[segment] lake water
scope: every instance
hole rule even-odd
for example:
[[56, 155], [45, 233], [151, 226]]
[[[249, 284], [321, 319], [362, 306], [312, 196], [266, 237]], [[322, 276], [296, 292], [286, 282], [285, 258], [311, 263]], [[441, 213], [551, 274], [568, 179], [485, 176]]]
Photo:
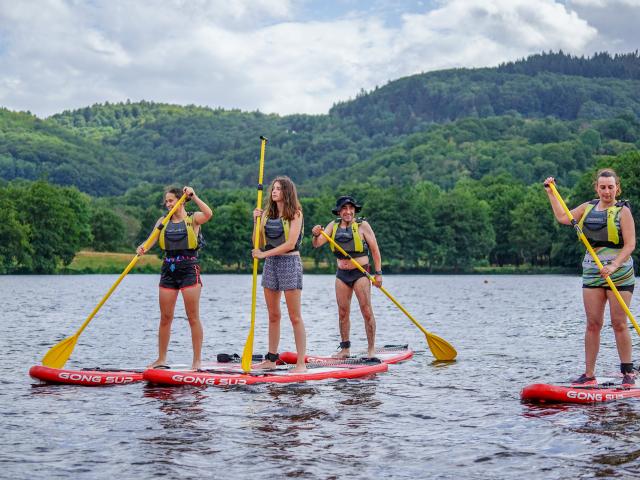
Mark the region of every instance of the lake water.
[[[582, 373], [584, 315], [580, 295], [580, 279], [575, 276], [386, 276], [384, 285], [426, 329], [445, 339], [459, 351], [456, 363], [435, 364], [423, 334], [378, 290], [373, 299], [378, 328], [378, 343], [407, 343], [417, 351], [415, 358], [371, 379], [284, 385], [264, 385], [236, 388], [156, 388], [142, 383], [104, 388], [35, 385], [26, 373], [54, 343], [74, 333], [116, 278], [115, 274], [80, 276], [1, 276], [2, 308], [0, 343], [5, 368], [0, 375], [0, 477], [15, 479], [66, 478], [272, 478], [336, 479], [341, 478], [452, 478], [537, 479], [615, 477], [640, 477], [640, 402], [632, 400], [596, 406], [539, 407], [520, 403], [519, 392], [528, 383], [566, 380]], [[129, 275], [81, 336], [67, 367], [144, 366], [156, 357], [157, 275]], [[218, 352], [242, 352], [250, 320], [251, 276], [241, 275], [205, 275], [201, 311], [205, 331], [204, 356], [211, 361]], [[334, 351], [339, 341], [332, 275], [306, 275], [302, 304], [310, 353], [325, 354]], [[190, 333], [179, 299], [170, 347], [170, 362], [191, 363]], [[612, 330], [605, 328], [598, 367], [600, 372], [617, 370], [618, 362]], [[266, 352], [266, 314], [260, 297], [255, 336], [256, 353]], [[352, 320], [352, 342], [356, 349], [366, 346], [362, 320], [354, 300]], [[280, 350], [293, 350], [291, 327], [284, 315]]]

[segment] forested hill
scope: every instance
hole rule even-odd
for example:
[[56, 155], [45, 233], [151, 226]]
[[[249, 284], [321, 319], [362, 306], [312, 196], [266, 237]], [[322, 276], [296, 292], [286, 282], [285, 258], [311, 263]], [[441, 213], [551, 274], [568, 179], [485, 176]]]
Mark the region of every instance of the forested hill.
[[122, 152], [114, 148], [87, 139], [76, 130], [62, 127], [49, 120], [41, 120], [30, 114], [12, 112], [0, 107], [0, 178], [7, 180], [17, 178], [32, 179], [45, 178], [51, 182], [63, 185], [75, 185], [87, 192], [109, 195], [121, 194], [130, 186], [141, 179], [140, 171], [145, 171], [146, 163], [127, 152]]
[[557, 53], [552, 52], [541, 54], [532, 55], [526, 58], [513, 62], [506, 62], [498, 67], [498, 72], [519, 73], [529, 75], [535, 75], [541, 72], [549, 72], [593, 78], [597, 77], [606, 78], [631, 79], [640, 80], [640, 57], [637, 50], [632, 53], [611, 55], [606, 52], [596, 53], [592, 58], [579, 57], [565, 54], [561, 51]]
[[336, 104], [329, 113], [343, 119], [351, 119], [370, 135], [378, 133], [406, 134], [422, 130], [427, 124], [445, 122], [467, 117], [485, 117], [516, 114], [529, 118], [553, 117], [564, 120], [589, 120], [606, 118], [626, 113], [640, 115], [640, 59], [637, 54], [617, 57], [604, 64], [612, 68], [608, 77], [599, 56], [586, 59], [567, 60], [555, 54], [532, 56], [526, 60], [493, 68], [445, 70], [410, 76], [394, 81], [369, 93], [363, 93], [354, 100]]
[[[640, 63], [637, 54], [576, 59], [559, 54], [544, 54], [495, 68], [446, 70], [402, 78], [355, 99], [335, 105], [328, 115], [278, 115], [146, 102], [95, 105], [40, 120], [28, 114], [0, 110], [0, 179], [43, 178], [62, 185], [73, 185], [93, 195], [116, 194], [145, 180], [156, 184], [189, 183], [196, 186], [229, 189], [254, 185], [260, 134], [269, 137], [267, 176], [289, 174], [306, 194], [341, 183], [369, 179], [378, 184], [405, 184], [426, 178], [448, 188], [463, 177], [480, 178], [487, 174], [507, 172], [529, 182], [556, 164], [556, 173], [570, 183], [600, 155], [618, 153], [639, 147], [640, 83], [635, 73]], [[612, 67], [612, 79], [595, 75], [603, 63]]]

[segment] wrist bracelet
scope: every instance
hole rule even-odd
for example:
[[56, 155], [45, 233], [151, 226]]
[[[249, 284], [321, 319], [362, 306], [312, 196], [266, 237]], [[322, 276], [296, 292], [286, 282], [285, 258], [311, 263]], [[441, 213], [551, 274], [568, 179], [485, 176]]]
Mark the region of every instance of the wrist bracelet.
[[377, 275], [382, 275], [382, 271], [381, 270], [379, 271], [375, 271], [374, 274]]

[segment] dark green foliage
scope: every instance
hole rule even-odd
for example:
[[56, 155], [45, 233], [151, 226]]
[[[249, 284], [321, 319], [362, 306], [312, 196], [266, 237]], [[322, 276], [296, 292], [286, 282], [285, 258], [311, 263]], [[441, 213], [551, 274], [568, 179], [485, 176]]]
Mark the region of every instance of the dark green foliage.
[[96, 195], [121, 194], [139, 177], [139, 170], [132, 170], [132, 165], [144, 165], [137, 159], [128, 153], [122, 153], [112, 148], [83, 138], [77, 132], [67, 128], [63, 128], [50, 120], [41, 120], [29, 114], [13, 112], [0, 108], [0, 177], [9, 180], [20, 178], [32, 180], [43, 178], [60, 185], [75, 186], [83, 191]]
[[[60, 265], [68, 265], [82, 246], [89, 246], [92, 240], [90, 225], [90, 207], [89, 198], [74, 188], [54, 186], [43, 181], [40, 181], [25, 185], [10, 185], [6, 193], [12, 200], [20, 220], [28, 227], [27, 234], [31, 251], [25, 250], [30, 257], [15, 265], [15, 270], [26, 268], [36, 273], [54, 273]], [[7, 264], [6, 258], [3, 263]]]
[[441, 262], [440, 266], [452, 267], [457, 270], [471, 267], [475, 262], [487, 257], [489, 253], [495, 246], [495, 234], [491, 221], [491, 210], [487, 202], [478, 199], [470, 192], [463, 188], [457, 188], [440, 196], [435, 207], [435, 220], [438, 234], [439, 254], [437, 258]]
[[103, 207], [99, 207], [93, 210], [91, 218], [91, 228], [93, 239], [92, 246], [95, 251], [113, 251], [118, 249], [123, 244], [125, 235], [125, 227], [123, 221], [120, 216], [115, 213], [111, 210]]
[[640, 114], [640, 79], [626, 80], [611, 78], [588, 78], [543, 72], [533, 76], [515, 73], [509, 74], [490, 69], [465, 70], [459, 69], [416, 75], [391, 82], [386, 86], [348, 102], [339, 103], [331, 109], [330, 114], [343, 120], [351, 120], [369, 135], [378, 133], [398, 135], [412, 133], [423, 130], [431, 123], [442, 123], [469, 117], [485, 118], [490, 116], [517, 115], [528, 118], [543, 118], [549, 116], [564, 120], [586, 119], [591, 120], [605, 118], [630, 112], [636, 115]]
[[524, 59], [514, 62], [508, 62], [499, 66], [497, 70], [500, 72], [530, 75], [535, 75], [541, 72], [551, 72], [590, 78], [602, 77], [607, 78], [633, 79], [640, 80], [640, 57], [637, 51], [625, 54], [616, 54], [612, 56], [606, 52], [595, 53], [591, 58], [573, 56], [560, 51], [556, 53], [552, 52], [532, 55]]
[[207, 241], [207, 245], [202, 253], [203, 259], [207, 260], [207, 254], [211, 255], [210, 259], [218, 262], [223, 265], [245, 268], [254, 261], [251, 255], [252, 243], [252, 210], [247, 203], [237, 201], [216, 208], [213, 219], [203, 226], [203, 232]]
[[486, 176], [479, 182], [466, 181], [459, 184], [457, 188], [466, 187], [478, 199], [486, 201], [490, 208], [490, 216], [496, 242], [489, 255], [489, 263], [502, 266], [506, 264], [519, 265], [524, 259], [518, 243], [513, 242], [512, 235], [514, 220], [514, 213], [516, 209], [523, 201], [526, 191], [524, 183], [506, 174], [495, 176]]
[[[423, 180], [430, 181], [446, 188], [451, 188], [461, 179], [467, 178], [476, 179], [506, 173], [528, 184], [538, 181], [549, 175], [553, 175], [566, 184], [573, 185], [583, 171], [593, 165], [598, 155], [610, 153], [616, 154], [635, 148], [635, 144], [624, 142], [640, 134], [636, 119], [624, 116], [590, 123], [580, 122], [564, 122], [550, 118], [541, 120], [527, 120], [510, 117], [493, 117], [485, 119], [467, 119], [444, 125], [434, 125], [425, 131], [408, 137], [396, 146], [381, 151], [368, 159], [319, 179], [315, 184], [325, 186], [343, 183], [345, 178], [363, 178], [363, 172], [367, 172], [368, 181], [383, 188], [398, 185], [411, 185]], [[611, 126], [620, 125], [620, 129]]]
[[527, 187], [520, 203], [512, 210], [512, 226], [508, 236], [510, 243], [518, 249], [518, 253], [521, 258], [532, 265], [549, 265], [553, 245], [557, 238], [559, 226], [554, 217], [547, 196], [541, 183]]
[[31, 257], [33, 253], [33, 248], [29, 242], [30, 230], [30, 226], [20, 214], [16, 206], [7, 189], [4, 188], [0, 190], [0, 225], [0, 257], [0, 273], [8, 273], [22, 268], [29, 269], [31, 266]]

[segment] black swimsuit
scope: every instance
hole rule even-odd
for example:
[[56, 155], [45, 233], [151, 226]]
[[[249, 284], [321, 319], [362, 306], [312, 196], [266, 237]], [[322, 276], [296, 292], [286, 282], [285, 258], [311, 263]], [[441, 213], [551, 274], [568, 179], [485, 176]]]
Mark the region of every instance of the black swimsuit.
[[[357, 268], [351, 269], [342, 269], [338, 268], [336, 272], [336, 278], [340, 280], [344, 283], [351, 288], [353, 288], [355, 284], [359, 279], [364, 277], [367, 278], [367, 275], [358, 269]], [[370, 266], [367, 264], [362, 267], [368, 272], [370, 272]]]

